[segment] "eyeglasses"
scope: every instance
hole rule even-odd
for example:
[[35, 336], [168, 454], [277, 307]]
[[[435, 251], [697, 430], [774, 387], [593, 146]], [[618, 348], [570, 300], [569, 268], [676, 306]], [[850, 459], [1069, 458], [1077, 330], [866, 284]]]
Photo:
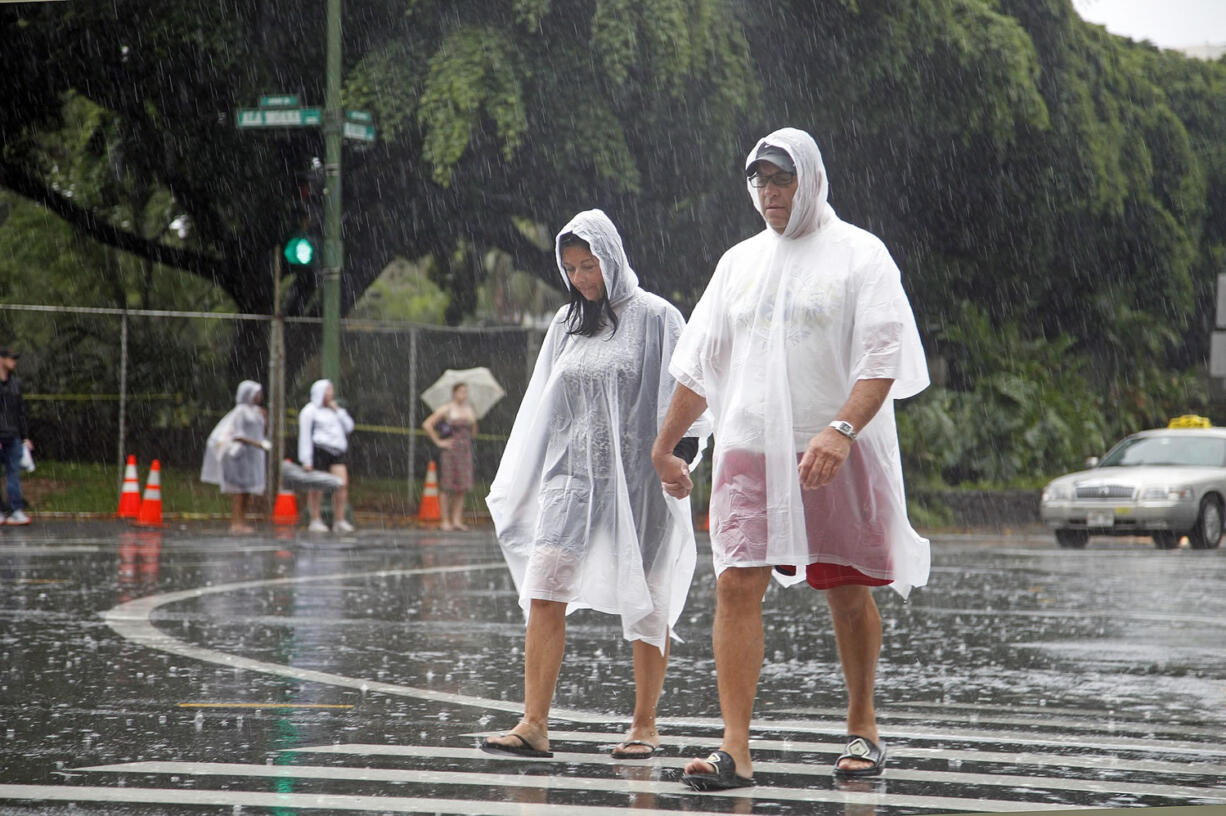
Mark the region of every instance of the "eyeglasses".
[[764, 188], [769, 184], [773, 183], [776, 187], [783, 188], [789, 187], [796, 180], [796, 174], [793, 172], [781, 171], [773, 174], [767, 175], [755, 172], [749, 179], [751, 185], [757, 188]]

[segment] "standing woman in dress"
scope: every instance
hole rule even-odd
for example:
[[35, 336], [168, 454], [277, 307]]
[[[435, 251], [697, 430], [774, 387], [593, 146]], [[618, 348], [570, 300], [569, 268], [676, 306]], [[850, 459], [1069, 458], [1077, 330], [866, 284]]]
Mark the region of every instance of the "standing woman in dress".
[[[477, 415], [468, 399], [468, 386], [464, 383], [456, 383], [452, 388], [451, 401], [437, 409], [421, 425], [440, 450], [441, 469], [440, 480], [441, 529], [466, 531], [468, 527], [463, 522], [464, 497], [473, 486], [474, 474], [472, 441], [477, 431]], [[449, 430], [446, 436], [440, 435], [440, 423], [445, 423]]]
[[[556, 260], [571, 299], [550, 324], [487, 502], [526, 617], [524, 716], [510, 732], [484, 740], [481, 747], [489, 753], [549, 757], [548, 717], [565, 648], [566, 614], [585, 607], [621, 617], [623, 637], [633, 643], [635, 708], [627, 739], [613, 750], [615, 758], [646, 759], [659, 748], [655, 711], [666, 672], [670, 635], [682, 609], [694, 569], [696, 550], [688, 501], [665, 496], [650, 459], [650, 449], [676, 384], [666, 369], [684, 323], [676, 307], [639, 287], [614, 224], [602, 211], [579, 213], [556, 237]], [[707, 422], [704, 416], [687, 434], [687, 461], [697, 455]]]

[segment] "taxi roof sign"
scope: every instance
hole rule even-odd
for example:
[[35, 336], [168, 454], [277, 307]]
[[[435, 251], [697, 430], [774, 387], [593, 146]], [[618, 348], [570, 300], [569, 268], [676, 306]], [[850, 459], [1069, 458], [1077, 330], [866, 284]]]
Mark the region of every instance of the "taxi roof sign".
[[1207, 417], [1191, 414], [1186, 414], [1171, 419], [1168, 424], [1168, 428], [1206, 428], [1213, 427], [1211, 422]]

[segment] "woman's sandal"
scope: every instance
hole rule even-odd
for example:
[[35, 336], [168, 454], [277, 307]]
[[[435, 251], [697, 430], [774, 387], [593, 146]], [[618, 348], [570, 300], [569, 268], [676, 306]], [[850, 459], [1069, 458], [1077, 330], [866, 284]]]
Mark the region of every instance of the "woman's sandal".
[[714, 773], [690, 774], [683, 774], [681, 781], [696, 791], [712, 791], [754, 786], [756, 784], [753, 778], [742, 777], [736, 774], [735, 762], [730, 754], [722, 750], [714, 750], [704, 761], [716, 768]]
[[552, 752], [539, 750], [535, 748], [523, 737], [518, 734], [509, 732], [502, 737], [513, 737], [519, 741], [519, 745], [509, 745], [490, 742], [488, 738], [481, 743], [480, 750], [491, 754], [526, 758], [550, 758], [554, 756]]
[[[884, 769], [886, 754], [884, 743], [879, 746], [871, 740], [857, 735], [848, 735], [845, 750], [835, 761], [833, 772], [834, 776], [844, 778], [868, 777], [880, 775]], [[867, 761], [873, 763], [866, 767], [840, 768], [839, 763], [845, 759], [851, 759]]]
[[[611, 753], [611, 757], [615, 759], [626, 760], [635, 760], [648, 759], [654, 756], [661, 750], [659, 746], [643, 740], [627, 740], [615, 746]], [[645, 746], [650, 750], [644, 751], [629, 751], [623, 750], [631, 746]]]

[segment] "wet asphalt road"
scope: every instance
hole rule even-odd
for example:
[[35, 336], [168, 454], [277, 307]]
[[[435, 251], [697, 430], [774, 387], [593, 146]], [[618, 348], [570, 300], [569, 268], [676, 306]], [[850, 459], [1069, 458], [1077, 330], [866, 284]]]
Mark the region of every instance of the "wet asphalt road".
[[572, 615], [552, 730], [554, 761], [496, 759], [473, 749], [480, 735], [512, 726], [519, 713], [523, 627], [511, 583], [489, 530], [450, 534], [366, 529], [342, 538], [276, 532], [236, 539], [206, 525], [139, 533], [119, 522], [51, 523], [0, 531], [0, 814], [335, 813], [612, 814], [632, 807], [645, 812], [880, 814], [1226, 804], [1226, 551], [1157, 551], [1146, 544], [1095, 539], [1086, 551], [1060, 550], [1045, 536], [934, 536], [932, 579], [905, 603], [887, 588], [875, 591], [887, 630], [877, 686], [881, 731], [891, 753], [887, 775], [873, 782], [835, 783], [829, 772], [843, 732], [841, 679], [824, 601], [807, 587], [769, 590], [766, 656], [755, 723], [757, 788], [723, 794], [690, 794], [676, 781], [687, 758], [718, 745], [719, 715], [709, 635], [714, 595], [705, 539], [660, 710], [667, 751], [649, 762], [613, 762], [606, 753], [625, 727], [633, 698], [629, 649], [615, 620], [589, 611]]

